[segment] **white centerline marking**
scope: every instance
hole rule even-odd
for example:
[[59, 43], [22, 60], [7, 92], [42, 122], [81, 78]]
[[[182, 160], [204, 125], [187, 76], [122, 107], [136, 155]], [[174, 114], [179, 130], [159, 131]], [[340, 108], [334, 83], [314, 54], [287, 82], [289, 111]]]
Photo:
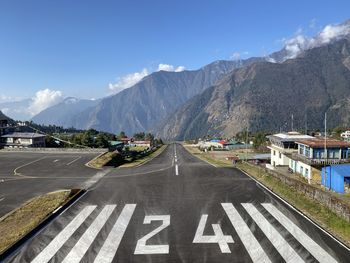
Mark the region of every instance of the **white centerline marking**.
[[4, 198], [6, 197], [2, 197], [1, 199], [0, 197], [0, 202], [6, 199]]
[[117, 205], [106, 205], [90, 226], [65, 258], [63, 262], [66, 263], [71, 263], [80, 262], [83, 257], [96, 237], [97, 235], [105, 224], [114, 210], [116, 206]]
[[86, 206], [68, 225], [46, 246], [44, 250], [31, 261], [33, 263], [38, 263], [49, 262], [50, 260], [64, 244], [86, 219], [94, 210], [96, 207], [96, 205], [92, 206]]
[[231, 203], [221, 203], [221, 204], [238, 235], [246, 249], [251, 258], [253, 262], [271, 262], [270, 260], [252, 233], [247, 225], [238, 212]]
[[175, 168], [175, 175], [178, 176], [179, 174], [178, 169], [178, 165], [176, 163]]
[[286, 262], [305, 262], [288, 243], [281, 235], [268, 221], [258, 210], [253, 204], [249, 203], [243, 203], [242, 205], [248, 213], [253, 219], [266, 236], [281, 255]]
[[83, 157], [81, 156], [78, 157], [72, 161], [66, 164], [68, 166], [73, 163], [77, 161]]
[[59, 161], [59, 159], [57, 159], [52, 162], [55, 163]]
[[261, 204], [271, 215], [293, 235], [295, 239], [303, 245], [319, 262], [338, 262], [331, 256], [321, 247], [296, 225], [288, 218], [273, 205], [268, 203]]
[[132, 215], [134, 212], [136, 204], [126, 204], [117, 220], [99, 252], [94, 261], [94, 262], [99, 263], [108, 263], [112, 262], [119, 245], [128, 225]]

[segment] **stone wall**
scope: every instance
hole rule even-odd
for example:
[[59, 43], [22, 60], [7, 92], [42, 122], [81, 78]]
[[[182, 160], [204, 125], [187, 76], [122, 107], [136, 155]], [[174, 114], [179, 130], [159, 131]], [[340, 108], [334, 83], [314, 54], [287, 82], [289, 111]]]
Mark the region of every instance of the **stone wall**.
[[276, 171], [274, 171], [264, 168], [258, 166], [250, 163], [247, 164], [261, 170], [261, 172], [265, 172], [301, 193], [318, 202], [323, 204], [329, 208], [338, 215], [350, 222], [350, 204], [339, 198], [332, 193], [325, 189], [320, 188], [312, 185], [310, 185], [306, 182], [300, 181], [291, 177], [281, 174]]

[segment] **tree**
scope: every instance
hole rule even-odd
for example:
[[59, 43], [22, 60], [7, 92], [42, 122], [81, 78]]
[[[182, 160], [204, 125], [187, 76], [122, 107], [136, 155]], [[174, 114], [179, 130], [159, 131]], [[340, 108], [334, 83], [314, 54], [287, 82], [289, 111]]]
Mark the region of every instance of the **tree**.
[[254, 137], [253, 142], [253, 146], [255, 149], [259, 149], [264, 146], [266, 145], [266, 137], [265, 133], [261, 132], [258, 132]]
[[140, 133], [135, 133], [133, 136], [134, 139], [137, 140], [145, 140], [145, 133], [143, 132], [138, 132]]

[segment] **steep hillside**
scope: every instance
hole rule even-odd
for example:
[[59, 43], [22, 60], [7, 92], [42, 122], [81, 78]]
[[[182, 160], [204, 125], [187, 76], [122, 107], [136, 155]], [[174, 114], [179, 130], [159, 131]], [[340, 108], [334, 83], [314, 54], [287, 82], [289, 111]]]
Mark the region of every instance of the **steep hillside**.
[[208, 89], [203, 93], [191, 99], [164, 121], [158, 132], [163, 138], [172, 139], [187, 139], [200, 137], [209, 134], [214, 134], [226, 136], [230, 136], [248, 127], [251, 131], [289, 129], [291, 114], [294, 114], [294, 128], [304, 128], [306, 120], [309, 128], [323, 128], [324, 115], [327, 111], [329, 128], [341, 124], [350, 126], [350, 39], [341, 39], [329, 44], [306, 50], [296, 58], [280, 63], [259, 62], [234, 71], [217, 85]]
[[72, 120], [73, 116], [82, 112], [90, 107], [97, 105], [99, 101], [97, 100], [86, 100], [69, 97], [62, 102], [46, 109], [41, 112], [33, 117], [32, 119], [35, 123], [47, 125], [54, 125], [66, 127], [72, 127]]
[[232, 71], [233, 69], [247, 65], [262, 59], [258, 58], [251, 58], [253, 59], [242, 61], [217, 61], [198, 70], [194, 71], [171, 72], [161, 71], [151, 74], [132, 87], [125, 90], [113, 96], [102, 99], [95, 107], [87, 109], [81, 113], [74, 116], [72, 124], [74, 127], [84, 129], [91, 128], [111, 132], [116, 132], [125, 131], [128, 135], [138, 131], [147, 131], [151, 129], [166, 117], [189, 99], [205, 90], [207, 88], [214, 84], [226, 74]]

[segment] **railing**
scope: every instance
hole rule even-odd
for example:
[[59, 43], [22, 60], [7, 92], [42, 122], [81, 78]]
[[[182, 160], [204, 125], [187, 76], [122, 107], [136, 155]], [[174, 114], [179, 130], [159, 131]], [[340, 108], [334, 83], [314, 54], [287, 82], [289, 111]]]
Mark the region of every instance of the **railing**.
[[350, 159], [332, 158], [326, 158], [328, 159], [322, 158], [309, 158], [305, 156], [301, 155], [297, 153], [293, 153], [292, 155], [291, 153], [291, 159], [303, 162], [310, 165], [322, 165], [335, 164], [350, 163]]

